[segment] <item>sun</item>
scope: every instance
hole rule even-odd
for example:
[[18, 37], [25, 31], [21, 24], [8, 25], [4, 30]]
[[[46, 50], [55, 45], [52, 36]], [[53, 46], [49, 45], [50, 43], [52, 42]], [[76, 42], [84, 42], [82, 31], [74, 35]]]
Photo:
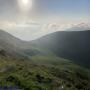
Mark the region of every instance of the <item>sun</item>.
[[22, 4], [24, 5], [28, 5], [32, 6], [32, 0], [22, 0]]
[[30, 10], [32, 7], [32, 0], [18, 0], [18, 3], [21, 9], [22, 10], [27, 11], [25, 10]]
[[[22, 3], [26, 5], [29, 3], [29, 0], [22, 0]], [[31, 1], [32, 0], [30, 0], [30, 1]]]

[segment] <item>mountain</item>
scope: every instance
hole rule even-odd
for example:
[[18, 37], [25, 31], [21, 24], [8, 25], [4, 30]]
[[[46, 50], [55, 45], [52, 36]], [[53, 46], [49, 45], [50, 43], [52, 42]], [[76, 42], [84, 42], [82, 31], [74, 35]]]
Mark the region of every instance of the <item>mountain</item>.
[[[88, 40], [88, 36], [89, 32], [88, 31], [82, 32], [58, 32], [47, 35], [37, 40], [28, 42], [20, 40], [14, 37], [8, 33], [3, 31], [0, 31], [0, 85], [1, 89], [4, 87], [8, 89], [8, 90], [11, 89], [11, 85], [13, 90], [15, 89], [22, 90], [90, 90], [90, 70], [77, 65], [74, 62], [72, 62], [77, 60], [73, 55], [73, 54], [77, 57], [82, 54], [83, 56], [83, 53], [87, 54], [87, 48], [89, 51], [89, 47], [87, 43], [89, 43], [90, 44], [88, 41], [85, 41], [86, 39]], [[89, 65], [88, 62], [86, 65], [87, 56], [85, 60], [83, 58], [83, 62], [85, 62], [84, 66]], [[77, 63], [79, 62], [81, 64], [82, 60], [81, 58]], [[68, 60], [69, 57], [72, 60]], [[83, 38], [83, 41], [79, 41], [82, 40]], [[81, 52], [80, 50], [82, 50], [82, 53]], [[79, 45], [80, 43], [81, 45], [81, 46]], [[77, 44], [77, 48], [76, 46]], [[85, 45], [85, 49], [84, 47]], [[82, 49], [83, 47], [83, 51]]]
[[2, 30], [0, 30], [0, 54], [4, 53], [3, 54], [5, 53], [6, 56], [8, 56], [16, 58], [21, 58], [22, 57], [23, 58], [28, 56], [24, 53], [24, 48], [28, 47], [27, 46], [26, 42], [19, 39], [13, 36], [7, 32], [6, 32]]
[[24, 57], [30, 58], [32, 55], [36, 55], [41, 54], [41, 55], [45, 52], [43, 51], [42, 53], [42, 50], [37, 48], [38, 47], [32, 47], [34, 46], [30, 44], [26, 41], [23, 41], [13, 36], [7, 32], [6, 32], [2, 30], [0, 30], [0, 52], [1, 54], [4, 53], [8, 56], [11, 56], [15, 58], [18, 57], [18, 58], [21, 57], [19, 58]]
[[61, 31], [50, 34], [42, 37], [36, 40], [35, 40], [28, 42], [20, 40], [13, 36], [8, 33], [1, 30], [0, 31], [0, 50], [2, 54], [3, 50], [11, 56], [11, 55], [17, 57], [17, 56], [20, 57], [26, 57], [31, 58], [33, 56], [38, 56], [36, 55], [43, 56], [54, 56], [61, 57], [67, 59], [68, 59], [75, 62], [76, 63], [84, 66], [90, 68], [90, 54], [89, 56], [90, 50], [90, 41], [89, 43], [90, 36], [90, 32], [89, 30], [81, 31]]
[[47, 50], [53, 53], [57, 56], [65, 58], [73, 61], [76, 62], [76, 63], [90, 68], [90, 54], [89, 56], [90, 50], [90, 30], [87, 30], [83, 31], [61, 31], [50, 34], [40, 38], [31, 42], [29, 42], [33, 44], [34, 47], [34, 45], [45, 50]]

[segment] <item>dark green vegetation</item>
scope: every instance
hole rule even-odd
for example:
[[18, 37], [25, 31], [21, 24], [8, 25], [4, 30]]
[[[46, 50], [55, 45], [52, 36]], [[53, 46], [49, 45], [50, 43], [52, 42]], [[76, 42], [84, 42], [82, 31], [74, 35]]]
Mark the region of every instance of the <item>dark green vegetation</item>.
[[32, 41], [33, 44], [40, 48], [53, 52], [54, 54], [55, 55], [59, 57], [62, 57], [73, 61], [78, 64], [82, 65], [82, 66], [90, 68], [90, 54], [89, 56], [90, 52], [90, 30], [85, 30], [87, 31], [70, 31], [70, 32], [68, 31], [56, 32], [45, 36], [36, 40]]
[[[90, 90], [90, 71], [80, 67], [67, 60], [60, 58], [52, 57], [36, 56], [37, 57], [32, 57], [32, 59], [31, 61], [25, 60], [10, 59], [10, 57], [4, 58], [6, 57], [0, 57], [0, 86], [17, 86], [22, 90]], [[64, 87], [64, 89], [61, 88]]]
[[[75, 64], [74, 62], [75, 62], [84, 66], [89, 67], [90, 63], [89, 62], [90, 58], [89, 60], [89, 46], [87, 45], [90, 45], [88, 35], [89, 31], [73, 32], [60, 32], [49, 35], [41, 38], [35, 41], [29, 42], [22, 41], [18, 39], [3, 31], [0, 31], [0, 86], [17, 86], [19, 89], [24, 90], [90, 90], [90, 70], [83, 67]], [[74, 38], [76, 35], [78, 37]], [[73, 35], [73, 38], [70, 37], [72, 37]], [[82, 58], [81, 56], [82, 54]]]

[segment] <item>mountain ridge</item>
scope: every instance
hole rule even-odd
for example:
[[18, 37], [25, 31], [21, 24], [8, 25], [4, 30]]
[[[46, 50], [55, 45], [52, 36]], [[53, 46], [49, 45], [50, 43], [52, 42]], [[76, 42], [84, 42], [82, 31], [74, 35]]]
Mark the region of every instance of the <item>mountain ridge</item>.
[[84, 30], [86, 31], [60, 31], [50, 34], [47, 35], [35, 40], [27, 42], [28, 41], [23, 41], [19, 39], [18, 39], [10, 34], [6, 32], [2, 31], [0, 31], [0, 47], [3, 47], [4, 50], [6, 46], [6, 51], [10, 51], [11, 50], [10, 54], [11, 53], [14, 52], [20, 55], [21, 53], [21, 56], [25, 56], [30, 57], [34, 55], [49, 55], [49, 54], [53, 55], [67, 59], [71, 60], [78, 64], [81, 64], [82, 65], [90, 68], [89, 66], [90, 66], [89, 64], [90, 56], [88, 55], [90, 51], [89, 45], [90, 45], [89, 39], [90, 35], [89, 36], [90, 32], [89, 30]]
[[82, 61], [82, 64], [85, 64], [85, 60], [87, 65], [90, 59], [89, 52], [90, 54], [90, 49], [89, 45], [90, 47], [90, 41], [89, 43], [90, 39], [89, 41], [90, 35], [90, 30], [86, 30], [84, 31], [61, 31], [57, 32], [44, 36], [43, 37], [33, 41], [31, 42], [35, 44], [39, 47], [43, 47], [41, 48], [47, 49], [55, 53], [57, 56], [72, 60], [76, 62], [76, 64], [79, 60], [81, 64]]

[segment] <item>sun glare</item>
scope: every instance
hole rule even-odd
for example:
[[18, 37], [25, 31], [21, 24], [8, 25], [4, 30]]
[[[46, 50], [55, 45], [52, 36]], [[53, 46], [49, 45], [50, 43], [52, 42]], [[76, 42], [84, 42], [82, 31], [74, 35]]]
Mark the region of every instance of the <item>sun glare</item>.
[[21, 1], [25, 4], [28, 4], [29, 1], [27, 0], [23, 0]]
[[32, 7], [32, 0], [18, 0], [18, 3], [21, 9], [25, 11], [28, 10], [30, 10]]

